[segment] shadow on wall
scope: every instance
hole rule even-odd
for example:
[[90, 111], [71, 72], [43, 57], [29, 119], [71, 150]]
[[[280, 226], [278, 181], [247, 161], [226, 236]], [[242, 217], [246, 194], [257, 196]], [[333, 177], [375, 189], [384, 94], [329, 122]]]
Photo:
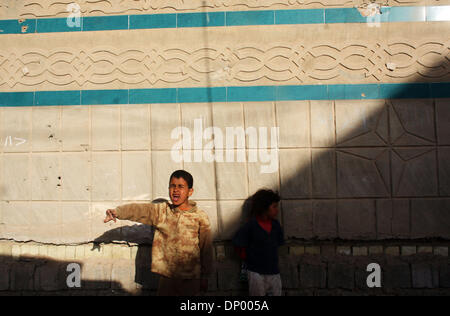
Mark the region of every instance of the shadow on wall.
[[[430, 88], [420, 83], [444, 81], [449, 78], [450, 60], [447, 56], [441, 59], [419, 64], [429, 69], [418, 73], [407, 88], [393, 84], [386, 89], [390, 98], [386, 100], [364, 100], [366, 96], [381, 91], [347, 90], [349, 95], [355, 95], [356, 100], [300, 101], [292, 108], [292, 102], [276, 102], [274, 112], [279, 113], [277, 125], [280, 129], [280, 141], [286, 132], [292, 139], [305, 137], [307, 141], [292, 147], [292, 142], [279, 151], [279, 183], [269, 188], [280, 192], [282, 198], [280, 219], [288, 239], [313, 240], [364, 240], [407, 239], [450, 239], [450, 148], [443, 146], [450, 145], [450, 99], [432, 99]], [[227, 220], [226, 226], [219, 229], [229, 232], [225, 236], [232, 236], [245, 219], [246, 200], [241, 214]], [[308, 135], [294, 135], [293, 127], [309, 121]], [[206, 48], [210, 45], [205, 22], [203, 30], [203, 40]], [[212, 91], [208, 89], [208, 101], [212, 113]], [[434, 87], [439, 94], [449, 88], [448, 84], [444, 87]], [[207, 69], [212, 69], [209, 58], [205, 58]], [[212, 87], [211, 79], [208, 75], [208, 86]], [[436, 74], [444, 80], [436, 80]], [[217, 173], [214, 167], [214, 175], [217, 180]]]
[[[309, 146], [281, 147], [280, 152], [280, 185], [271, 188], [281, 191], [281, 220], [287, 240], [353, 240], [358, 241], [432, 239], [450, 240], [450, 99], [430, 99], [428, 87], [424, 90], [417, 79], [418, 85], [405, 90], [393, 84], [390, 100], [364, 100], [363, 95], [356, 100], [276, 102], [277, 113], [285, 113], [290, 122], [302, 123], [305, 117], [309, 125], [308, 134], [305, 138]], [[17, 261], [4, 257], [6, 264], [0, 264], [0, 285], [6, 282], [3, 278], [7, 277], [12, 290], [29, 291], [38, 290], [55, 291], [66, 289], [67, 267], [68, 262], [60, 262], [33, 258]], [[154, 287], [155, 277], [150, 271], [152, 230], [143, 224], [113, 229], [96, 238], [95, 243], [122, 241], [140, 244], [135, 263], [135, 282], [149, 288]], [[120, 288], [120, 284], [98, 281], [103, 278], [93, 275], [92, 281], [84, 280], [87, 288], [98, 289]], [[242, 213], [231, 219], [220, 230], [233, 233], [243, 221], [246, 205], [244, 204]], [[449, 59], [437, 61], [433, 69], [450, 69]], [[420, 79], [430, 78], [425, 72]], [[96, 271], [102, 274], [100, 265]], [[11, 274], [4, 271], [16, 271]]]
[[[283, 124], [309, 122], [309, 133], [305, 138], [309, 146], [300, 145], [290, 148], [284, 147], [280, 148], [280, 184], [270, 188], [281, 191], [281, 219], [287, 239], [310, 240], [412, 240], [427, 239], [450, 240], [450, 147], [450, 99], [431, 99], [429, 86], [418, 81], [406, 88], [394, 84], [386, 89], [392, 97], [388, 99], [364, 100], [363, 93], [371, 92], [361, 88], [359, 100], [302, 101], [288, 102], [275, 103], [277, 114], [284, 113], [282, 122], [279, 115], [280, 139], [283, 139], [283, 132], [291, 132], [291, 140], [297, 135], [282, 126]], [[450, 61], [445, 59], [436, 63], [432, 69], [447, 69], [450, 65]], [[224, 230], [233, 230], [242, 220], [236, 217]], [[432, 89], [438, 94], [448, 88], [448, 84], [444, 86], [434, 85]], [[357, 95], [355, 90], [348, 90], [349, 95]], [[423, 78], [427, 78], [427, 74], [422, 74]], [[300, 139], [306, 135], [298, 135]]]
[[[280, 148], [280, 185], [270, 188], [281, 191], [281, 219], [287, 240], [313, 241], [317, 240], [348, 241], [411, 240], [450, 240], [450, 232], [450, 149], [446, 146], [450, 144], [449, 120], [450, 116], [450, 99], [430, 99], [429, 86], [417, 84], [405, 89], [392, 84], [391, 98], [387, 100], [364, 100], [363, 96], [357, 100], [313, 101], [297, 101], [295, 109], [302, 109], [288, 114], [293, 120], [303, 118], [300, 113], [304, 111], [310, 114], [309, 125], [309, 148]], [[112, 229], [96, 239], [97, 243], [117, 240], [140, 244], [141, 237], [149, 234], [149, 228], [143, 224]], [[139, 246], [136, 258], [136, 271], [135, 282], [142, 285], [148, 280], [151, 263], [151, 246]], [[222, 232], [233, 234], [248, 215], [246, 200], [242, 207], [242, 212], [227, 221], [227, 226], [221, 227]], [[276, 102], [276, 111], [280, 113], [293, 102]], [[446, 60], [437, 62], [435, 68], [448, 68], [450, 63]]]
[[[94, 261], [89, 263], [82, 263], [75, 260], [69, 261], [58, 261], [47, 258], [25, 257], [21, 256], [19, 260], [6, 256], [0, 256], [0, 295], [5, 291], [16, 294], [31, 295], [36, 292], [41, 293], [68, 295], [126, 295], [133, 294], [126, 291], [120, 282], [108, 280], [108, 275], [107, 268], [111, 269], [112, 265], [103, 263], [99, 264]], [[77, 274], [79, 270], [79, 280]]]
[[[140, 285], [144, 289], [155, 288], [155, 285], [159, 279], [159, 276], [151, 272], [151, 264], [152, 260], [151, 247], [151, 242], [153, 239], [154, 229], [146, 225], [134, 225], [130, 226], [125, 226], [116, 228], [106, 232], [94, 240], [94, 246], [93, 250], [96, 248], [100, 249], [102, 243], [110, 243], [113, 241], [123, 241], [130, 243], [138, 244], [135, 262], [135, 271], [134, 282]], [[142, 243], [142, 236], [147, 236], [145, 243]]]
[[[136, 225], [118, 227], [105, 232], [105, 233], [98, 237], [94, 241], [94, 248], [100, 249], [102, 243], [110, 243], [114, 241], [120, 241], [134, 244], [138, 244], [135, 262], [135, 275], [134, 279], [135, 283], [139, 284], [143, 289], [154, 288], [159, 276], [151, 272], [151, 259], [152, 261], [151, 246], [154, 235], [154, 228], [147, 225], [135, 224]], [[168, 200], [161, 198], [151, 201], [154, 203], [161, 203]]]

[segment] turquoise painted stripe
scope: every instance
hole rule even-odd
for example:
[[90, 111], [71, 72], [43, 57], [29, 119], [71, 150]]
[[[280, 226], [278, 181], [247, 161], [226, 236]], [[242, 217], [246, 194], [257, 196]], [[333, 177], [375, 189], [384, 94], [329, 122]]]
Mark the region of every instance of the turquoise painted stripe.
[[130, 97], [129, 102], [131, 104], [160, 103], [177, 103], [177, 88], [167, 88], [165, 89], [130, 89], [129, 96]]
[[311, 85], [261, 86], [237, 87], [170, 88], [162, 89], [85, 90], [55, 91], [17, 92], [0, 92], [0, 106], [25, 106], [80, 105], [125, 104], [170, 103], [241, 102], [284, 101], [307, 100], [340, 100], [373, 99], [424, 98], [450, 98], [450, 82], [441, 82], [437, 83], [411, 83], [389, 84], [359, 84]]
[[91, 105], [112, 104], [129, 104], [129, 90], [82, 90], [81, 93], [81, 105]]
[[400, 7], [388, 7], [381, 10], [382, 16], [388, 16], [388, 22], [426, 22], [426, 7], [405, 7], [400, 9]]
[[34, 105], [34, 92], [4, 92], [0, 93], [0, 106], [30, 106]]
[[[399, 6], [395, 7], [381, 7], [381, 14], [371, 17], [363, 17], [359, 11], [355, 8], [302, 9], [280, 10], [245, 11], [202, 12], [198, 13], [180, 13], [132, 15], [98, 16], [80, 17], [81, 31], [129, 30], [140, 29], [174, 28], [205, 27], [245, 26], [256, 25], [288, 25], [342, 23], [371, 23], [378, 22], [382, 23], [399, 22], [450, 21], [450, 6]], [[69, 27], [66, 18], [41, 18], [27, 20], [20, 22], [16, 20], [0, 20], [0, 34], [17, 34], [80, 31], [80, 27]], [[22, 26], [26, 26], [26, 30], [22, 32]]]
[[152, 15], [130, 15], [130, 21], [129, 29], [146, 29], [167, 28], [177, 28], [177, 14], [154, 14]]
[[207, 12], [205, 13], [183, 13], [177, 15], [177, 27], [181, 28], [190, 27], [210, 27], [225, 26], [225, 12]]
[[393, 98], [432, 98], [431, 89], [431, 84], [415, 83], [411, 83], [409, 84], [380, 84], [379, 93], [380, 98], [384, 99]]
[[31, 20], [26, 20], [22, 22], [18, 20], [0, 20], [0, 34], [24, 34], [35, 33], [36, 29], [36, 19], [29, 19]]
[[249, 102], [264, 101], [272, 101], [276, 100], [276, 92], [277, 86], [251, 86], [247, 87], [229, 87], [227, 90], [227, 102], [234, 102], [245, 101]]
[[303, 9], [301, 10], [279, 10], [275, 11], [275, 24], [279, 25], [288, 24], [321, 24], [325, 23], [325, 9]]
[[95, 31], [116, 30], [129, 30], [128, 20], [129, 18], [126, 14], [121, 16], [105, 16], [87, 17], [83, 17], [83, 31]]
[[260, 25], [271, 25], [275, 24], [275, 11], [237, 11], [233, 12], [226, 12], [226, 26], [239, 26]]
[[37, 19], [37, 24], [36, 33], [42, 33], [65, 32], [77, 32], [82, 31], [82, 18], [79, 22], [79, 27], [74, 20], [70, 21], [74, 24], [69, 25], [67, 18], [51, 18], [47, 19]]
[[328, 95], [328, 85], [304, 85], [302, 86], [278, 86], [276, 90], [276, 100], [279, 101], [304, 100], [318, 100], [325, 99]]
[[390, 8], [389, 9], [389, 22], [425, 22], [426, 20], [426, 8], [424, 7], [407, 7], [402, 10], [399, 10], [399, 7], [392, 7]]
[[179, 103], [216, 102], [227, 102], [227, 87], [213, 87], [211, 88], [184, 88], [178, 90], [178, 99], [177, 99]]
[[[333, 8], [325, 10], [325, 23], [374, 23], [378, 22], [382, 23], [391, 22], [426, 22], [426, 15], [427, 7], [420, 6], [408, 7], [381, 7], [380, 10], [381, 14], [378, 14], [371, 17], [363, 17], [357, 8]], [[431, 17], [436, 13], [430, 12]], [[447, 20], [450, 20], [449, 16]]]
[[343, 84], [341, 85], [330, 85], [328, 88], [328, 97], [330, 100], [349, 99], [377, 99], [380, 97], [379, 90], [379, 85], [366, 84], [362, 84], [348, 85]]
[[430, 87], [431, 89], [431, 95], [435, 98], [448, 98], [450, 94], [450, 83], [448, 82], [446, 82], [441, 83], [431, 83]]
[[81, 91], [39, 91], [35, 93], [35, 100], [34, 105], [47, 105], [51, 106], [56, 105], [81, 105]]
[[367, 22], [367, 18], [362, 16], [359, 11], [355, 8], [334, 8], [330, 9], [326, 9], [325, 12], [325, 23], [365, 23]]

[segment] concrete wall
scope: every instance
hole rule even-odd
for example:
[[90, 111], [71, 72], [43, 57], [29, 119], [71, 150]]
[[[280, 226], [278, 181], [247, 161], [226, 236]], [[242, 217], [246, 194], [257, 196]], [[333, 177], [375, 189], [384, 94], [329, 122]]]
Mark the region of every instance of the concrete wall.
[[[26, 107], [1, 109], [2, 133], [29, 140], [20, 146], [5, 146], [1, 158], [2, 222], [1, 231], [3, 238], [50, 243], [76, 243], [93, 241], [105, 232], [132, 223], [103, 224], [104, 210], [126, 203], [147, 201], [167, 196], [168, 178], [173, 170], [184, 168], [192, 172], [195, 180], [195, 192], [193, 196], [209, 214], [217, 239], [226, 240], [233, 234], [245, 199], [262, 186], [280, 190], [282, 197], [280, 220], [284, 223], [287, 237], [300, 238], [371, 240], [391, 238], [449, 238], [449, 174], [447, 169], [449, 150], [444, 146], [448, 129], [447, 119], [450, 109], [446, 100], [415, 100], [362, 100], [267, 102], [252, 103], [135, 105], [109, 106]], [[194, 118], [202, 118], [203, 122], [211, 121], [211, 108], [215, 126], [255, 126], [280, 126], [280, 148], [276, 172], [264, 174], [260, 173], [262, 162], [195, 162], [175, 163], [171, 157], [171, 148], [176, 141], [170, 139], [170, 130], [180, 124], [191, 125]], [[357, 127], [351, 128], [349, 122], [358, 122]], [[240, 149], [249, 155], [252, 149]], [[439, 133], [436, 139], [435, 128]]]
[[[283, 287], [283, 295], [291, 296], [296, 295], [448, 295], [450, 286], [448, 258], [448, 247], [440, 246], [431, 246], [426, 242], [404, 245], [395, 242], [353, 246], [348, 243], [299, 243], [281, 247], [280, 264]], [[36, 243], [22, 243], [4, 241], [0, 243], [0, 295], [7, 295], [134, 295], [155, 295], [159, 278], [150, 272], [150, 246], [139, 245], [97, 244], [85, 244], [76, 246], [64, 245], [47, 245]], [[207, 295], [222, 296], [247, 295], [248, 291], [247, 284], [239, 280], [240, 264], [233, 253], [232, 246], [218, 242], [215, 247], [215, 271], [209, 280], [209, 290]], [[367, 281], [373, 271], [367, 267], [375, 262], [380, 268], [380, 287], [369, 288]], [[79, 265], [81, 274], [80, 287], [69, 287], [70, 283], [73, 279], [73, 264]]]
[[[246, 198], [261, 186], [279, 190], [282, 197], [280, 218], [289, 244], [282, 252], [287, 294], [338, 294], [330, 279], [305, 292], [302, 276], [309, 263], [324, 267], [323, 275], [334, 275], [333, 266], [347, 262], [358, 273], [357, 262], [338, 253], [341, 246], [370, 260], [384, 261], [388, 275], [392, 265], [405, 264], [414, 276], [405, 288], [420, 289], [414, 278], [416, 264], [425, 264], [425, 288], [448, 289], [448, 251], [450, 236], [450, 140], [449, 37], [450, 22], [437, 13], [448, 12], [449, 1], [390, 2], [380, 21], [360, 21], [365, 3], [334, 0], [320, 3], [297, 1], [121, 1], [77, 2], [81, 9], [82, 27], [71, 29], [65, 27], [66, 3], [47, 0], [35, 5], [33, 1], [0, 2], [0, 20], [11, 20], [0, 25], [0, 233], [4, 246], [2, 269], [8, 272], [0, 284], [1, 291], [46, 291], [38, 282], [23, 288], [11, 281], [17, 270], [29, 265], [65, 264], [78, 259], [88, 265], [104, 258], [92, 251], [92, 242], [103, 243], [109, 268], [99, 274], [97, 281], [107, 280], [91, 290], [121, 288], [120, 284], [135, 294], [136, 283], [132, 278], [148, 258], [136, 260], [137, 247], [151, 246], [151, 228], [128, 222], [103, 224], [105, 210], [122, 204], [166, 198], [169, 174], [180, 167], [192, 172], [195, 182], [194, 198], [209, 215], [219, 250], [218, 266], [212, 294], [246, 291], [238, 284], [223, 284], [238, 274], [238, 260], [229, 249], [229, 240], [242, 221], [242, 208]], [[191, 159], [212, 142], [204, 139], [201, 147], [194, 147], [194, 132], [200, 121], [202, 130], [216, 126], [225, 136], [226, 128], [280, 128], [275, 151], [270, 135], [255, 148], [248, 137], [244, 145], [228, 148], [216, 138], [214, 153], [225, 161], [202, 162], [174, 161], [172, 131], [182, 125], [191, 131]], [[178, 14], [163, 17], [176, 27], [141, 29], [138, 14]], [[310, 23], [297, 23], [298, 16], [287, 15], [285, 9], [323, 9], [324, 22], [319, 23], [318, 11], [299, 11], [318, 19]], [[180, 13], [199, 13], [216, 12], [198, 19]], [[118, 17], [113, 21], [89, 20], [92, 16]], [[120, 279], [114, 279], [116, 259], [120, 259]], [[327, 9], [359, 7], [360, 11], [332, 11]], [[276, 153], [276, 160], [261, 159], [263, 153]], [[240, 15], [240, 11], [257, 11], [259, 17]], [[269, 174], [260, 172], [272, 162], [275, 167]], [[345, 293], [359, 293], [354, 282]], [[384, 251], [371, 257], [370, 247]], [[400, 287], [374, 294], [393, 294]], [[235, 154], [233, 163], [225, 158], [230, 152]], [[396, 252], [410, 256], [397, 261]], [[52, 291], [64, 290], [58, 286], [49, 285]], [[94, 271], [85, 280], [96, 280]], [[242, 152], [246, 161], [236, 160]], [[62, 18], [59, 22], [42, 18]], [[125, 29], [114, 29], [123, 24]]]

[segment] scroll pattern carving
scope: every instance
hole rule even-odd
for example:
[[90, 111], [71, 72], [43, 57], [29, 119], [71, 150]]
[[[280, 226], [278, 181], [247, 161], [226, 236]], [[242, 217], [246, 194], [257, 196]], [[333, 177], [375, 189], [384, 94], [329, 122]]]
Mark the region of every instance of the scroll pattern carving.
[[[89, 83], [101, 85], [107, 85], [114, 82], [128, 84], [132, 86], [141, 83], [148, 87], [181, 83], [187, 86], [224, 85], [248, 85], [261, 83], [286, 84], [319, 83], [341, 82], [345, 83], [384, 82], [405, 82], [405, 80], [424, 81], [448, 80], [450, 72], [450, 39], [443, 43], [438, 39], [412, 43], [392, 39], [387, 42], [358, 42], [335, 44], [325, 42], [307, 45], [300, 43], [274, 43], [267, 45], [252, 43], [242, 43], [235, 46], [221, 46], [203, 47], [193, 50], [187, 50], [180, 47], [152, 47], [147, 50], [130, 48], [120, 49], [113, 47], [95, 47], [88, 49], [63, 47], [46, 50], [40, 49], [30, 49], [24, 52], [10, 51], [4, 48], [0, 52], [0, 87], [4, 89], [14, 88], [18, 86], [31, 87], [44, 83], [58, 87], [76, 83], [81, 87]], [[397, 65], [394, 70], [387, 68], [388, 63]]]
[[[212, 10], [242, 10], [285, 9], [343, 7], [357, 7], [374, 1], [368, 0], [191, 0], [187, 1], [179, 0], [95, 0], [77, 0], [76, 2], [81, 8], [81, 14], [88, 15], [131, 14], [173, 12], [182, 12]], [[34, 0], [19, 0], [12, 4], [10, 1], [0, 1], [0, 16], [8, 13], [8, 11], [13, 12], [19, 17], [26, 18], [67, 16], [67, 5], [75, 1], [72, 0], [61, 0], [57, 1], [53, 0], [40, 1]], [[442, 5], [443, 0], [376, 0], [376, 2], [385, 5], [393, 6], [412, 5]]]

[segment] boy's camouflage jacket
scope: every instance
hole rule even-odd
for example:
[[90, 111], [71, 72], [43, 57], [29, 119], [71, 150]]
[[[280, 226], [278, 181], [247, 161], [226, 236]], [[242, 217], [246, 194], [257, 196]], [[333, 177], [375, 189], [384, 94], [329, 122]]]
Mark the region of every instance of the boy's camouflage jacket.
[[171, 278], [188, 279], [194, 279], [207, 278], [211, 272], [213, 262], [212, 237], [208, 215], [204, 211], [197, 209], [196, 202], [190, 201], [192, 208], [188, 211], [182, 211], [167, 202], [163, 203], [129, 204], [117, 207], [116, 211], [118, 219], [123, 220], [128, 220], [150, 225], [155, 227], [155, 232], [152, 250], [152, 272]]

